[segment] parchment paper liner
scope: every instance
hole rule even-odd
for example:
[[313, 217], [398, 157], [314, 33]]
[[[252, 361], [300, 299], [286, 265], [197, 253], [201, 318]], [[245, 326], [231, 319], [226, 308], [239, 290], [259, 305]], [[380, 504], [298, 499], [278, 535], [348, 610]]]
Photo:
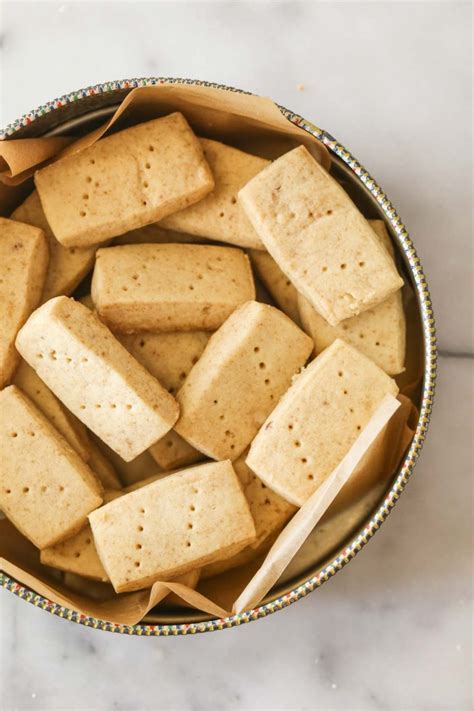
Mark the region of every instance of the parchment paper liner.
[[[4, 572], [48, 599], [83, 614], [121, 624], [136, 624], [171, 591], [191, 606], [219, 618], [250, 608], [261, 600], [293, 557], [333, 499], [338, 496], [324, 518], [332, 515], [383, 477], [388, 480], [395, 470], [413, 434], [412, 420], [417, 420], [416, 408], [402, 395], [398, 401], [387, 397], [339, 466], [282, 531], [265, 559], [203, 582], [202, 593], [174, 581], [156, 582], [150, 590], [117, 595], [108, 600], [92, 600], [65, 587], [39, 561], [39, 552], [5, 520], [0, 521], [0, 567]], [[24, 186], [31, 186], [29, 179], [39, 165], [89, 146], [111, 128], [118, 129], [180, 109], [199, 135], [216, 138], [264, 157], [274, 158], [302, 142], [324, 166], [329, 167], [330, 159], [327, 150], [317, 139], [288, 121], [270, 99], [198, 86], [165, 84], [132, 90], [108, 122], [79, 139], [47, 138], [0, 141], [0, 214], [8, 214], [24, 197]], [[412, 360], [417, 367], [410, 367], [404, 375], [403, 391], [412, 396], [420, 382], [418, 370], [420, 358], [417, 352]], [[347, 486], [342, 488], [352, 472], [354, 475]]]

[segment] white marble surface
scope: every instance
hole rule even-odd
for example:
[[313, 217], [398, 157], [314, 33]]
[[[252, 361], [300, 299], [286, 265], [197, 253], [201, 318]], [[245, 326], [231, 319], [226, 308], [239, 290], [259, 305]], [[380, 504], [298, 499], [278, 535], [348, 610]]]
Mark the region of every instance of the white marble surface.
[[431, 429], [416, 474], [389, 520], [360, 556], [327, 585], [287, 610], [241, 628], [196, 637], [156, 639], [128, 638], [90, 630], [56, 619], [5, 592], [0, 597], [0, 708], [12, 709], [204, 709], [435, 710], [463, 711], [472, 708], [472, 448], [472, 259], [470, 173], [471, 150], [469, 93], [471, 13], [470, 3], [347, 3], [105, 2], [101, 3], [5, 2], [1, 5], [1, 125], [48, 99], [77, 88], [109, 79], [153, 75], [207, 78], [266, 94], [313, 120], [344, 142], [384, 186], [412, 233], [431, 285], [441, 345], [440, 380]]

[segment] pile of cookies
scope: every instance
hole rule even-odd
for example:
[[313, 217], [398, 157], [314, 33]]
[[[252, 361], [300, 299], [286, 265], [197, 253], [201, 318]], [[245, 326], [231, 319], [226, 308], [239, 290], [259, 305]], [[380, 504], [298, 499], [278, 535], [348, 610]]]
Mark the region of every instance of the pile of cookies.
[[[8, 219], [0, 217], [0, 434], [2, 465], [0, 472], [0, 508], [22, 534], [40, 549], [42, 563], [63, 571], [112, 584], [116, 592], [144, 589], [158, 580], [180, 579], [195, 586], [199, 575], [208, 577], [249, 561], [268, 547], [294, 513], [319, 487], [346, 454], [385, 396], [399, 393], [394, 377], [405, 369], [405, 320], [401, 296], [402, 283], [384, 222], [365, 220], [342, 188], [301, 145], [272, 162], [210, 139], [198, 138], [179, 112], [116, 133], [35, 172], [36, 189]], [[77, 300], [70, 296], [92, 270], [91, 294]]]

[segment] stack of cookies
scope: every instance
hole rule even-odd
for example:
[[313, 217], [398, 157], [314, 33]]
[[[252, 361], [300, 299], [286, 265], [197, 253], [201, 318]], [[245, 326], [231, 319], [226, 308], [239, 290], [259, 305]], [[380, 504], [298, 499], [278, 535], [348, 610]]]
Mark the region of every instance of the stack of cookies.
[[[35, 172], [35, 190], [9, 219], [0, 218], [0, 508], [22, 534], [40, 549], [43, 564], [88, 579], [111, 583], [116, 593], [150, 587], [156, 581], [209, 577], [247, 562], [265, 551], [298, 508], [319, 488], [350, 448], [386, 395], [399, 393], [394, 377], [404, 370], [405, 327], [400, 278], [384, 222], [366, 220], [342, 188], [301, 145], [272, 162], [214, 140], [198, 138], [179, 112], [113, 134]], [[90, 294], [74, 300], [71, 295], [92, 270]]]

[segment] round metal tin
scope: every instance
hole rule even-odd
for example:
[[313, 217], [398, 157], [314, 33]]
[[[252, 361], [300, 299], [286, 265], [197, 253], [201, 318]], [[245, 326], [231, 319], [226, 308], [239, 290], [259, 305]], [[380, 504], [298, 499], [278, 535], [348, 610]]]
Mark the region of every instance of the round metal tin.
[[[279, 106], [283, 115], [290, 121], [316, 137], [328, 148], [337, 174], [350, 184], [356, 191], [372, 217], [384, 217], [403, 260], [405, 273], [410, 279], [417, 298], [422, 331], [424, 369], [419, 403], [419, 417], [412, 442], [393, 481], [383, 497], [373, 508], [367, 521], [352, 534], [349, 540], [326, 560], [301, 576], [271, 590], [261, 605], [249, 611], [221, 619], [211, 619], [199, 612], [155, 616], [149, 613], [143, 624], [121, 625], [83, 615], [44, 598], [0, 572], [0, 583], [2, 587], [31, 603], [55, 615], [83, 625], [116, 633], [144, 636], [158, 636], [181, 635], [218, 630], [235, 626], [264, 617], [293, 603], [318, 588], [353, 559], [372, 537], [388, 516], [404, 490], [412, 474], [427, 432], [433, 401], [436, 376], [436, 344], [435, 325], [428, 285], [414, 246], [404, 225], [394, 206], [377, 182], [349, 151], [329, 133], [289, 110]], [[204, 81], [172, 78], [140, 78], [105, 83], [76, 91], [49, 102], [15, 120], [0, 132], [0, 139], [22, 138], [56, 134], [83, 125], [86, 120], [103, 121], [133, 88], [170, 83], [190, 84], [215, 88], [225, 91], [248, 93], [234, 88]], [[154, 621], [166, 619], [166, 624]]]

